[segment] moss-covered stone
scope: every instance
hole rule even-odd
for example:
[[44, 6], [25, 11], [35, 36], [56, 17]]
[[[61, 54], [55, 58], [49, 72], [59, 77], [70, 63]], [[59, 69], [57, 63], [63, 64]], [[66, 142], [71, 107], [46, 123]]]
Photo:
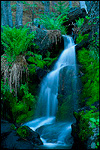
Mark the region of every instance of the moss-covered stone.
[[19, 127], [17, 130], [17, 134], [22, 138], [27, 138], [25, 137], [29, 136], [29, 134], [27, 126], [21, 126], [23, 127]]

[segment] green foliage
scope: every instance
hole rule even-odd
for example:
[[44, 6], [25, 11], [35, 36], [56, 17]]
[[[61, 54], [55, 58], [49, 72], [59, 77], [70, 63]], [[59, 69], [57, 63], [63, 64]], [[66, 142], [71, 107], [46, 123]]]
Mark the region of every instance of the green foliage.
[[33, 107], [36, 103], [35, 97], [30, 93], [29, 92], [28, 85], [26, 84], [23, 85], [23, 83], [20, 88], [21, 92], [24, 94], [22, 98], [22, 100], [27, 106], [28, 107], [33, 108]]
[[89, 120], [87, 120], [83, 118], [80, 120], [79, 128], [80, 128], [79, 137], [81, 140], [82, 141], [88, 140], [86, 139], [91, 136], [92, 135], [93, 135], [92, 129], [89, 127]]
[[39, 24], [40, 24], [44, 25], [47, 30], [60, 30], [62, 34], [65, 34], [66, 33], [66, 29], [63, 24], [65, 21], [66, 17], [67, 16], [62, 14], [57, 17], [58, 18], [52, 17], [50, 16], [45, 14], [41, 14], [39, 20]]
[[78, 28], [79, 26], [79, 28], [83, 25], [84, 21], [84, 18], [78, 18], [80, 19], [76, 20], [76, 24]]
[[17, 130], [17, 134], [22, 138], [27, 138], [25, 137], [29, 136], [29, 132], [27, 126], [21, 126], [23, 127], [19, 127]]
[[3, 79], [1, 79], [1, 92], [2, 94], [6, 94], [7, 91], [10, 91], [10, 88], [7, 82], [4, 84]]
[[33, 40], [35, 37], [35, 32], [29, 33], [29, 29], [25, 27], [21, 29], [22, 28], [18, 29], [14, 28], [16, 27], [11, 28], [8, 26], [4, 27], [6, 26], [3, 26], [3, 32], [1, 34], [1, 41], [2, 45], [6, 48], [4, 50], [7, 56], [8, 63], [9, 62], [13, 62], [15, 60], [16, 56], [17, 56], [21, 53], [23, 54], [27, 49], [29, 47], [32, 45], [34, 45]]
[[[6, 111], [10, 112], [8, 114], [8, 116], [6, 116], [6, 120], [8, 118], [10, 119], [11, 122], [12, 120], [16, 122], [17, 123], [21, 123], [25, 121], [27, 119], [28, 121], [28, 118], [32, 117], [32, 116], [34, 113], [36, 105], [36, 100], [34, 96], [35, 95], [33, 95], [30, 93], [29, 92], [28, 85], [26, 84], [24, 85], [22, 84], [19, 91], [18, 92], [18, 96], [16, 97], [13, 96], [13, 93], [10, 93], [8, 86], [9, 87], [8, 85], [4, 86], [3, 81], [4, 80], [0, 80], [2, 81], [1, 85], [1, 89], [2, 99], [1, 99], [3, 104], [3, 108], [1, 109], [2, 113], [2, 115], [4, 115], [3, 113], [6, 113]], [[3, 110], [4, 107], [6, 107], [6, 110]], [[9, 118], [10, 116], [11, 114], [12, 116], [12, 118]]]
[[90, 19], [90, 17], [89, 16], [85, 16], [86, 19]]
[[84, 100], [87, 96], [88, 100], [85, 102], [89, 105], [90, 105], [99, 100], [99, 64], [98, 59], [94, 59], [96, 58], [95, 56], [95, 52], [93, 56], [93, 52], [92, 54], [93, 50], [90, 51], [84, 48], [83, 47], [81, 51], [78, 51], [78, 59], [83, 66], [82, 69], [82, 73], [83, 71], [85, 75], [81, 78], [83, 83], [84, 83], [84, 86], [82, 94], [82, 99]]
[[31, 64], [29, 66], [29, 70], [31, 74], [37, 73], [36, 72], [36, 67], [39, 67], [43, 69], [45, 64], [45, 62], [42, 58], [42, 55], [40, 55], [35, 53], [31, 54], [34, 56], [30, 56], [28, 59], [28, 60]]
[[98, 129], [99, 127], [99, 112], [95, 112], [95, 106], [94, 106], [90, 108], [94, 108], [92, 110], [88, 111], [82, 111], [78, 113], [74, 112], [74, 113], [75, 118], [79, 121], [79, 129], [80, 131], [78, 135], [81, 140], [83, 141], [87, 140], [87, 138], [94, 135], [93, 129], [97, 127]]
[[80, 33], [76, 39], [76, 44], [80, 43], [82, 40], [87, 40], [89, 35], [90, 34], [86, 34], [82, 35]]
[[45, 65], [48, 67], [50, 67], [53, 62], [57, 60], [57, 57], [53, 58], [48, 57], [43, 59], [45, 61]]
[[[29, 118], [28, 117], [27, 114], [22, 114], [18, 116], [17, 115], [16, 122], [16, 123], [20, 124], [21, 123], [27, 121], [25, 120]], [[27, 113], [28, 113], [28, 112], [27, 111]]]

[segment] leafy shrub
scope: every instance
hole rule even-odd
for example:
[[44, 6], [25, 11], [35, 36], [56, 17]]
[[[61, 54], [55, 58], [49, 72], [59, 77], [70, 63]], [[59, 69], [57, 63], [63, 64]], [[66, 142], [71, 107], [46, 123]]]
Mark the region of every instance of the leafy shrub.
[[16, 56], [20, 54], [21, 53], [25, 52], [29, 46], [30, 47], [32, 45], [34, 45], [33, 40], [35, 37], [35, 32], [29, 33], [29, 28], [24, 27], [24, 28], [21, 29], [11, 28], [8, 26], [4, 27], [6, 26], [3, 26], [3, 32], [1, 34], [1, 42], [4, 47], [5, 45], [5, 49], [4, 50], [7, 56], [8, 61], [11, 62], [15, 60]]

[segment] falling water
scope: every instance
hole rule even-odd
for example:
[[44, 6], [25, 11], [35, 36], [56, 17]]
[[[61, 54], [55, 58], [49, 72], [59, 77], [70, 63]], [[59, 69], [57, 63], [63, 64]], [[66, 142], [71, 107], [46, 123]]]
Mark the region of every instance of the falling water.
[[[71, 110], [70, 108], [70, 113], [72, 113], [72, 110], [76, 109], [77, 104], [76, 100], [76, 96], [75, 92], [77, 79], [76, 76], [76, 68], [75, 49], [75, 45], [72, 38], [70, 36], [64, 35], [63, 34], [64, 40], [64, 50], [61, 54], [58, 60], [54, 66], [52, 71], [45, 76], [41, 84], [41, 87], [39, 97], [36, 114], [37, 118], [34, 120], [27, 123], [26, 124], [34, 130], [38, 129], [37, 130], [39, 133], [44, 143], [44, 145], [50, 145], [50, 143], [54, 145], [54, 143], [58, 144], [61, 143], [65, 144], [65, 138], [71, 138], [71, 125], [73, 121], [73, 119], [72, 115], [70, 115], [71, 117], [67, 119], [66, 117], [66, 121], [68, 122], [64, 123], [56, 123], [55, 119], [58, 108], [58, 102], [57, 95], [58, 97], [58, 92], [61, 92], [59, 87], [62, 85], [61, 80], [60, 74], [63, 74], [64, 71], [64, 77], [67, 78], [64, 82], [66, 82], [64, 84], [72, 91], [73, 95], [70, 100]], [[41, 129], [43, 131], [40, 133]], [[66, 90], [67, 92], [68, 94], [68, 90]], [[70, 79], [70, 80], [68, 79], [69, 77]]]

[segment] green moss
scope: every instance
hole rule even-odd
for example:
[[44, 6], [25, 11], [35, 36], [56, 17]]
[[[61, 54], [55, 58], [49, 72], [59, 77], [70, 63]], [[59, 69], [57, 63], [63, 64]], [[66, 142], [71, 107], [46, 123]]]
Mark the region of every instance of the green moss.
[[89, 111], [85, 110], [87, 111], [82, 111], [78, 113], [76, 112], [74, 112], [74, 115], [77, 120], [78, 120], [79, 124], [78, 123], [79, 128], [79, 132], [78, 135], [81, 141], [84, 141], [88, 139], [88, 137], [93, 136], [94, 135], [93, 130], [94, 128], [98, 127], [99, 129], [99, 112], [95, 112], [96, 108], [94, 107], [92, 107], [93, 109]]
[[16, 130], [16, 128], [14, 124], [12, 124], [11, 127], [12, 130]]
[[83, 85], [82, 98], [83, 102], [87, 97], [87, 101], [84, 102], [88, 105], [90, 105], [99, 100], [99, 62], [97, 58], [96, 60], [95, 56], [94, 58], [95, 54], [94, 52], [94, 56], [92, 52], [93, 50], [90, 51], [84, 48], [83, 47], [81, 51], [78, 51], [78, 59], [79, 61], [82, 65], [82, 69], [81, 69], [84, 74], [84, 76], [80, 79], [82, 79]]
[[27, 138], [25, 137], [29, 136], [29, 132], [27, 128], [27, 126], [21, 126], [23, 127], [19, 127], [17, 130], [17, 134], [22, 138]]
[[73, 118], [73, 113], [70, 112], [70, 111], [72, 108], [73, 107], [71, 103], [70, 104], [71, 96], [72, 95], [70, 95], [65, 98], [64, 97], [63, 95], [59, 95], [58, 100], [58, 110], [56, 116], [57, 121], [65, 121], [67, 118], [69, 120]]

